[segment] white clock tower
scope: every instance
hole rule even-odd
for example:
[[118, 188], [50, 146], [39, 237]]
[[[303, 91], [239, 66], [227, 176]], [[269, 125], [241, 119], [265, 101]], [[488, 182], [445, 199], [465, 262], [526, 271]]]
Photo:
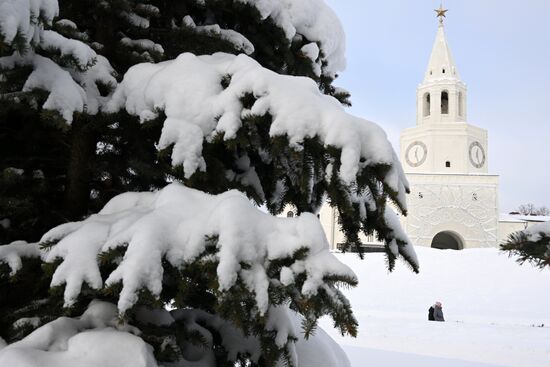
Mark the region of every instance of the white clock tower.
[[411, 185], [411, 194], [408, 198], [409, 215], [403, 219], [408, 234], [414, 244], [434, 247], [459, 249], [473, 247], [497, 246], [498, 237], [498, 200], [497, 196], [498, 176], [488, 174], [487, 131], [467, 123], [467, 89], [460, 77], [447, 41], [443, 24], [446, 10], [441, 8], [436, 11], [440, 19], [435, 41], [423, 81], [417, 88], [417, 111], [416, 126], [403, 131], [400, 141], [401, 153], [401, 161]]

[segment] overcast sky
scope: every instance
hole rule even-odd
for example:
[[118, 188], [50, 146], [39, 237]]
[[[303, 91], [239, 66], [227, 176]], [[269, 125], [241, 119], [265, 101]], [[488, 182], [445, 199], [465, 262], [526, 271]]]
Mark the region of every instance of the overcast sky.
[[[461, 77], [468, 87], [468, 122], [488, 130], [489, 140], [488, 160], [490, 173], [500, 175], [500, 212], [511, 211], [521, 204], [529, 202], [550, 207], [550, 20], [550, 0], [446, 0], [443, 4], [448, 10], [445, 22], [446, 35]], [[433, 9], [439, 7], [440, 1], [427, 0], [326, 0], [340, 18], [347, 35], [347, 67], [334, 84], [352, 92], [352, 113], [380, 124], [386, 130], [397, 151], [400, 131], [415, 124], [416, 87], [422, 81], [436, 34], [437, 22]]]

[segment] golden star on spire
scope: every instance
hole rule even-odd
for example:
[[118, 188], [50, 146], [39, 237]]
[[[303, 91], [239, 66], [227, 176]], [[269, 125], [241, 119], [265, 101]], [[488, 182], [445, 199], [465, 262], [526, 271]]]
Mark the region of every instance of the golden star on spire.
[[440, 9], [434, 9], [434, 11], [438, 14], [435, 16], [439, 17], [439, 21], [442, 25], [443, 22], [443, 18], [446, 17], [446, 11], [447, 13], [448, 9], [443, 9], [442, 4], [441, 4], [439, 8]]

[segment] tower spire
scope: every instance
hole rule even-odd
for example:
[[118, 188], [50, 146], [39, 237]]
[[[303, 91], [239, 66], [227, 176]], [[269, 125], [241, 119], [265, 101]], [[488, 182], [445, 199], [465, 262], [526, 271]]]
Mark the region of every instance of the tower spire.
[[440, 5], [439, 9], [434, 9], [437, 15], [436, 15], [439, 19], [439, 25], [442, 26], [443, 26], [443, 18], [447, 17], [446, 16], [446, 12], [449, 10], [443, 8], [442, 3], [440, 3]]
[[441, 4], [439, 8], [435, 10], [439, 19], [439, 24], [429, 61], [423, 81], [417, 88], [417, 98], [418, 102], [417, 111], [417, 121], [418, 125], [427, 124], [433, 124], [453, 122], [466, 122], [466, 86], [461, 80], [450, 49], [445, 33], [445, 28], [443, 25], [443, 20], [447, 11]]
[[437, 80], [446, 79], [452, 79], [459, 80], [460, 78], [451, 52], [445, 33], [445, 29], [443, 26], [443, 18], [447, 16], [445, 14], [448, 10], [443, 8], [441, 4], [439, 9], [434, 10], [439, 18], [439, 25], [429, 61], [428, 67], [425, 74], [424, 83]]

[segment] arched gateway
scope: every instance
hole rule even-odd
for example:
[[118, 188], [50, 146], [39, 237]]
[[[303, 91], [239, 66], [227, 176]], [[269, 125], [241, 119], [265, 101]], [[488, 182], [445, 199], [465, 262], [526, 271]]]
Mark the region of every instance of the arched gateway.
[[457, 233], [450, 231], [443, 231], [436, 234], [433, 239], [431, 245], [432, 248], [443, 249], [447, 249], [460, 250], [464, 248], [464, 244], [461, 236]]

